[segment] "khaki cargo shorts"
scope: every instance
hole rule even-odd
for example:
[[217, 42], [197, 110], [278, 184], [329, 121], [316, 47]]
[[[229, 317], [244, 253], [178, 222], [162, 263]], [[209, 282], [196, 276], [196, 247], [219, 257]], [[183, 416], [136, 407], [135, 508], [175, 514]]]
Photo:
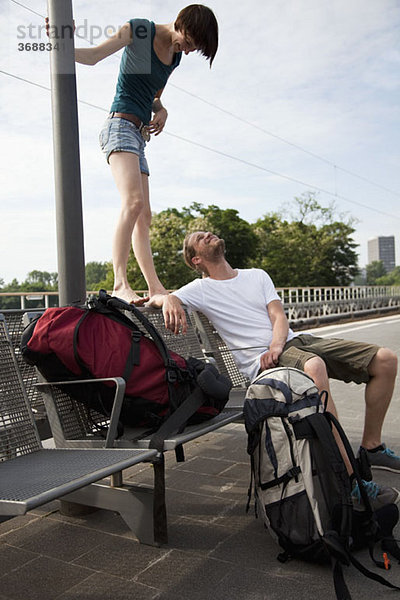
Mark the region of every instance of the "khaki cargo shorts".
[[305, 362], [314, 356], [320, 356], [325, 362], [329, 378], [337, 379], [346, 382], [367, 383], [370, 378], [368, 371], [369, 364], [379, 350], [379, 346], [361, 342], [357, 342], [336, 338], [323, 338], [307, 334], [301, 334], [287, 342], [279, 359], [279, 366], [289, 366], [304, 370]]

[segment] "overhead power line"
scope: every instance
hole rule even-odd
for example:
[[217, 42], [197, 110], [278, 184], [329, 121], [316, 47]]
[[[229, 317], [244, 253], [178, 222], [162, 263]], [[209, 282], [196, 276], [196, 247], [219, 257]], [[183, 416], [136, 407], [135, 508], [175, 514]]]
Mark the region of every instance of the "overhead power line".
[[[197, 99], [215, 109], [265, 134], [310, 156], [315, 159], [319, 160], [330, 166], [347, 174], [394, 195], [400, 197], [400, 193], [369, 179], [350, 170], [340, 166], [328, 159], [316, 153], [312, 152], [300, 145], [293, 142], [241, 117], [230, 111], [219, 106], [214, 103], [203, 98], [198, 95], [170, 82], [168, 87], [173, 87], [179, 91]], [[9, 0], [15, 4], [18, 5], [44, 19], [44, 16], [21, 3], [16, 0]], [[83, 39], [92, 45], [95, 43], [84, 36], [78, 35], [79, 38]], [[118, 57], [112, 54], [113, 59]]]
[[[169, 136], [179, 140], [185, 142], [213, 153], [257, 169], [267, 173], [312, 189], [333, 197], [338, 198], [350, 203], [394, 219], [400, 219], [398, 215], [391, 214], [370, 206], [364, 204], [320, 187], [303, 181], [288, 175], [277, 172], [255, 163], [243, 159], [230, 154], [173, 133], [166, 131], [164, 133]], [[47, 91], [51, 91], [51, 87], [45, 86], [0, 69], [0, 73], [34, 86], [38, 87]], [[104, 112], [109, 112], [103, 107], [78, 99], [79, 103]]]
[[334, 168], [342, 171], [354, 177], [364, 181], [385, 191], [400, 197], [400, 193], [393, 190], [373, 181], [350, 170], [344, 168], [324, 157], [308, 150], [302, 146], [294, 143], [252, 122], [247, 120], [242, 117], [207, 100], [177, 85], [170, 82], [168, 85], [190, 96], [195, 98], [204, 103], [229, 116], [265, 134], [278, 140], [287, 145], [291, 146], [304, 153], [329, 165]]
[[45, 17], [40, 13], [37, 12], [21, 3], [16, 0], [9, 0], [15, 4], [20, 6], [32, 13], [43, 18]]
[[400, 219], [400, 216], [394, 215], [369, 206], [341, 195], [312, 184], [307, 183], [296, 178], [271, 170], [265, 167], [252, 162], [247, 161], [197, 142], [190, 140], [178, 135], [165, 131], [166, 134], [178, 139], [214, 153], [239, 162], [246, 165], [263, 171], [287, 180], [315, 190], [333, 197], [341, 199], [361, 207], [392, 218]]

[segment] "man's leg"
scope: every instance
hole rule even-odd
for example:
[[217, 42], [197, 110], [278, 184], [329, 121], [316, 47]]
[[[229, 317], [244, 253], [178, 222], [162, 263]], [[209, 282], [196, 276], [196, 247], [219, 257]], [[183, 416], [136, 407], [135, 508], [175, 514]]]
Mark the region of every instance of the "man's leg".
[[380, 348], [368, 367], [370, 378], [365, 391], [365, 400], [366, 406], [364, 432], [359, 456], [366, 455], [370, 464], [373, 469], [380, 469], [400, 473], [400, 457], [388, 448], [381, 441], [381, 434], [384, 421], [391, 399], [397, 373], [397, 358], [395, 354], [386, 348]]
[[[336, 408], [330, 392], [329, 379], [324, 361], [320, 357], [314, 356], [304, 363], [304, 372], [310, 376], [320, 391], [326, 390], [328, 394], [327, 410], [332, 413], [338, 419]], [[397, 489], [389, 487], [384, 487], [377, 484], [373, 481], [363, 481], [364, 487], [370, 499], [373, 508], [377, 509], [387, 504], [396, 503], [400, 501], [400, 494]], [[392, 392], [394, 383], [393, 381], [391, 391], [389, 384], [385, 391], [390, 394], [384, 410], [382, 406], [386, 401], [380, 403], [370, 399], [370, 391], [375, 392], [375, 385], [368, 389], [368, 394], [369, 404], [372, 405], [372, 412], [370, 409], [368, 420], [368, 426], [374, 427], [369, 423], [369, 419], [377, 418], [381, 418], [380, 432]], [[381, 350], [380, 355], [373, 366], [371, 361], [371, 379], [368, 385], [373, 381], [375, 370], [377, 366], [380, 374], [386, 371], [387, 377], [392, 370], [389, 366], [391, 362], [389, 355]], [[352, 475], [353, 470], [340, 436], [335, 428], [333, 428], [333, 433], [339, 449], [346, 466], [349, 475]], [[355, 508], [362, 507], [362, 501], [357, 481], [353, 484], [352, 497]], [[385, 368], [381, 365], [385, 362]], [[379, 408], [375, 407], [379, 404]]]
[[[331, 394], [328, 375], [325, 363], [319, 356], [314, 356], [304, 363], [304, 372], [311, 377], [320, 392], [324, 390], [328, 393], [327, 410], [331, 413], [338, 419], [338, 414]], [[351, 474], [353, 470], [342, 442], [341, 438], [335, 428], [334, 428], [333, 432], [340, 451], [347, 468], [348, 473]]]
[[364, 431], [362, 442], [363, 447], [369, 449], [375, 448], [381, 444], [381, 436], [384, 419], [392, 397], [397, 371], [397, 357], [393, 352], [386, 348], [380, 348], [368, 367], [368, 371], [371, 378], [366, 386], [365, 393], [365, 405], [366, 403]]

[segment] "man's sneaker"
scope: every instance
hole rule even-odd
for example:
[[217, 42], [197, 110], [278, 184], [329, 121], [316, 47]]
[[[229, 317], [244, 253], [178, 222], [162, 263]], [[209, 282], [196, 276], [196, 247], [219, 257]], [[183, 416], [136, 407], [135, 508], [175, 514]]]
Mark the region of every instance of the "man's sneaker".
[[[390, 487], [379, 486], [375, 481], [366, 481], [362, 480], [364, 488], [368, 496], [373, 510], [377, 510], [382, 507], [388, 504], [397, 504], [400, 500], [400, 493], [397, 489]], [[353, 505], [356, 510], [363, 510], [363, 505], [360, 491], [357, 480], [356, 482], [355, 480], [351, 494]]]
[[378, 469], [385, 470], [397, 473], [400, 473], [400, 457], [395, 454], [391, 449], [387, 448], [385, 444], [381, 444], [378, 450], [372, 452], [366, 449], [366, 454], [368, 458], [368, 461], [372, 469]]

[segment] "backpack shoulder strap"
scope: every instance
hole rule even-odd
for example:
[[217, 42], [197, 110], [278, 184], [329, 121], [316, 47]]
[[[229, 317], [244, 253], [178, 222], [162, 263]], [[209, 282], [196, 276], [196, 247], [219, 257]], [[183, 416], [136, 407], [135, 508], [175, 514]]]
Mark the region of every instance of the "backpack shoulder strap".
[[192, 392], [176, 410], [174, 410], [155, 433], [151, 436], [149, 447], [157, 449], [159, 452], [163, 452], [164, 448], [164, 441], [171, 435], [179, 431], [182, 426], [186, 424], [187, 420], [202, 406], [206, 399], [204, 394], [200, 387], [196, 387]]
[[77, 344], [79, 328], [82, 323], [88, 315], [92, 312], [104, 315], [114, 321], [127, 327], [132, 333], [132, 339], [130, 348], [122, 376], [125, 381], [128, 381], [135, 366], [140, 364], [140, 341], [142, 334], [134, 322], [118, 310], [109, 307], [105, 302], [105, 298], [111, 298], [104, 290], [100, 290], [105, 294], [100, 294], [99, 298], [93, 297], [88, 299], [86, 305], [83, 309], [84, 313], [77, 325], [74, 332], [74, 352], [75, 358], [79, 365], [88, 372], [87, 369], [80, 359], [77, 350]]
[[119, 298], [108, 295], [104, 290], [100, 290], [99, 295], [99, 303], [110, 310], [114, 314], [116, 313], [132, 325], [132, 321], [120, 312], [121, 310], [133, 313], [146, 330], [158, 348], [166, 366], [175, 364], [170, 357], [168, 349], [162, 337], [153, 324], [149, 320], [134, 304], [130, 304]]
[[333, 424], [339, 435], [341, 439], [347, 455], [351, 464], [355, 478], [358, 483], [361, 496], [364, 506], [366, 512], [369, 517], [372, 517], [373, 512], [369, 498], [364, 488], [361, 477], [360, 473], [359, 466], [354, 455], [352, 448], [344, 431], [342, 427], [337, 419], [333, 414], [329, 412], [324, 412], [325, 416], [330, 423]]

